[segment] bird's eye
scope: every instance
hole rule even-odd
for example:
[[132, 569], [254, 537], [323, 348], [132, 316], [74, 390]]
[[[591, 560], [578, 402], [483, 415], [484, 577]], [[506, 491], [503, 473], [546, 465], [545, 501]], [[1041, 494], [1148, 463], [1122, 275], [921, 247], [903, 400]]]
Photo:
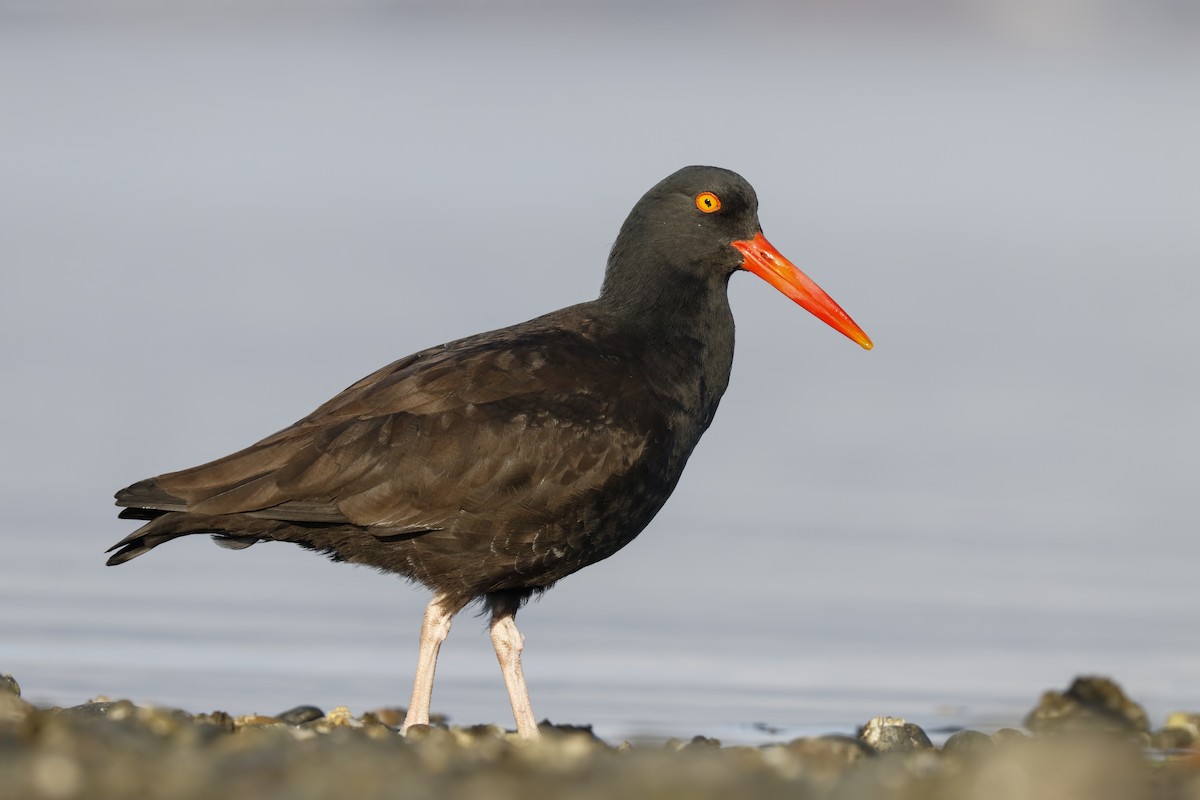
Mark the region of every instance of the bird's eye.
[[703, 192], [696, 196], [695, 203], [697, 208], [704, 213], [712, 213], [718, 211], [721, 207], [721, 202], [718, 196], [711, 192]]

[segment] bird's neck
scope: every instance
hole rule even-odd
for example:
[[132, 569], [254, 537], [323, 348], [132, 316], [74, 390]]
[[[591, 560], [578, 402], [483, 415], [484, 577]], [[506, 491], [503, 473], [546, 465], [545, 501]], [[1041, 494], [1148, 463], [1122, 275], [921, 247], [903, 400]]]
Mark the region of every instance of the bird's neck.
[[728, 384], [734, 350], [734, 324], [727, 293], [728, 276], [712, 275], [699, 278], [694, 271], [659, 269], [650, 271], [639, 280], [606, 280], [597, 305], [619, 320], [622, 328], [635, 334], [646, 346], [644, 362], [650, 380], [660, 380], [679, 396], [675, 398], [686, 408], [689, 416], [700, 426], [694, 433], [695, 438], [706, 429]]
[[645, 329], [651, 333], [669, 333], [698, 326], [727, 325], [731, 337], [733, 325], [727, 291], [729, 275], [697, 270], [684, 265], [656, 264], [640, 268], [610, 263], [597, 304], [625, 319], [629, 325]]

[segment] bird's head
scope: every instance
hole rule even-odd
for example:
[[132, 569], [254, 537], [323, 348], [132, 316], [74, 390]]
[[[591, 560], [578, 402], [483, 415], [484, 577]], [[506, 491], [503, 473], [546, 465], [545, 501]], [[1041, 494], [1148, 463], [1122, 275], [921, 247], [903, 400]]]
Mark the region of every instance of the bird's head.
[[611, 253], [602, 295], [637, 292], [662, 292], [664, 285], [704, 284], [727, 280], [732, 273], [743, 269], [757, 275], [817, 317], [868, 350], [873, 347], [871, 340], [825, 292], [770, 244], [761, 231], [756, 193], [749, 183], [737, 173], [716, 167], [690, 166], [677, 171], [654, 186], [635, 205], [622, 227]]

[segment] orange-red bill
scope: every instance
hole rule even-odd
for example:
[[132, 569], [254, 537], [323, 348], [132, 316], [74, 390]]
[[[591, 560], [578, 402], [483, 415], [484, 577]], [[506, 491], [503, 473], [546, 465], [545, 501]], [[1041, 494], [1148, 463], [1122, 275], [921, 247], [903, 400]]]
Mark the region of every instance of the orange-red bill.
[[867, 350], [873, 349], [872, 341], [838, 304], [785, 257], [760, 232], [751, 240], [736, 240], [730, 244], [744, 255], [743, 267], [759, 276], [808, 311]]

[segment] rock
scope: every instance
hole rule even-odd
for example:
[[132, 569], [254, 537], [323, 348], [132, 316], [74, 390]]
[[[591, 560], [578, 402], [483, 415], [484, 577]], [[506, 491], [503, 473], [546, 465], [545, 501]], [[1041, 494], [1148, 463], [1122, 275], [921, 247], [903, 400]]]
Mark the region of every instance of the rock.
[[943, 760], [931, 746], [927, 749], [892, 750], [862, 761], [852, 769], [847, 771], [828, 796], [833, 800], [858, 800], [882, 798], [900, 798], [915, 800], [942, 796], [953, 797], [953, 794], [943, 795], [938, 789], [945, 772]]
[[[367, 711], [362, 714], [361, 719], [365, 725], [372, 725], [385, 727], [393, 731], [399, 731], [399, 725], [385, 720], [379, 716], [378, 712], [374, 711]], [[395, 718], [389, 716], [389, 720]]]
[[362, 721], [354, 717], [347, 706], [337, 706], [323, 718], [330, 726], [353, 727], [358, 728], [363, 727]]
[[463, 746], [476, 746], [485, 740], [504, 740], [508, 734], [500, 725], [487, 725], [481, 724], [465, 727], [454, 727], [449, 729], [452, 737], [455, 742]]
[[803, 759], [837, 764], [847, 766], [875, 753], [872, 747], [860, 739], [841, 735], [824, 735], [826, 736], [798, 738], [787, 743], [785, 747], [795, 755]]
[[0, 694], [7, 693], [15, 694], [19, 698], [21, 694], [20, 687], [12, 675], [6, 674], [0, 674]]
[[[817, 737], [807, 737], [795, 739], [784, 745], [773, 745], [766, 748], [769, 762], [786, 778], [794, 780], [802, 777], [809, 782], [826, 789], [834, 786], [844, 773], [863, 760], [873, 755], [875, 751], [864, 742], [854, 737], [839, 735], [828, 735]], [[777, 756], [776, 753], [788, 756], [786, 760]]]
[[1076, 678], [1066, 692], [1046, 691], [1038, 704], [1026, 717], [1024, 723], [1029, 730], [1039, 733], [1088, 732], [1148, 733], [1149, 723], [1145, 710], [1126, 696], [1118, 684], [1109, 678], [1091, 676]]
[[170, 736], [179, 735], [182, 731], [195, 732], [194, 716], [180, 709], [150, 706], [134, 706], [133, 718], [145, 728], [160, 736]]
[[35, 707], [23, 700], [15, 693], [0, 692], [0, 723], [18, 723], [23, 721], [35, 711]]
[[[381, 707], [364, 713], [362, 719], [367, 722], [368, 715], [378, 722], [391, 728], [400, 729], [403, 725], [408, 710], [401, 707]], [[429, 718], [431, 726], [446, 726], [448, 722], [448, 716], [438, 713], [431, 713]]]
[[972, 757], [991, 751], [995, 745], [992, 738], [982, 733], [971, 730], [960, 730], [950, 736], [943, 745], [942, 753]]
[[1176, 711], [1169, 714], [1166, 721], [1166, 728], [1175, 728], [1187, 730], [1190, 735], [1193, 743], [1200, 743], [1200, 713]]
[[248, 714], [236, 716], [232, 719], [236, 730], [251, 727], [266, 727], [282, 725], [283, 723], [274, 717], [258, 714]]
[[76, 759], [62, 753], [38, 753], [30, 763], [29, 776], [30, 787], [37, 796], [51, 798], [69, 798], [79, 793], [84, 783], [84, 776], [82, 766]]
[[701, 735], [695, 735], [685, 747], [685, 749], [720, 749], [721, 743], [718, 739], [706, 737]]
[[920, 727], [901, 718], [884, 716], [871, 719], [861, 730], [858, 738], [878, 752], [889, 752], [934, 749], [931, 741]]
[[364, 722], [371, 718], [382, 724], [392, 728], [399, 729], [403, 724], [407, 712], [405, 708], [391, 707], [384, 707], [363, 713]]
[[[602, 740], [596, 736], [591, 725], [556, 724], [545, 718], [538, 724], [539, 732], [544, 736], [573, 736], [585, 738], [603, 744]], [[696, 739], [703, 739], [704, 737], [698, 736], [692, 741], [693, 745]], [[717, 746], [721, 746], [718, 741]]]
[[[1012, 730], [987, 737], [973, 731], [957, 731], [940, 751], [929, 749], [920, 729], [899, 719], [877, 718], [863, 728], [864, 739], [845, 736], [805, 737], [780, 745], [722, 747], [706, 737], [676, 739], [670, 747], [625, 744], [616, 749], [596, 739], [590, 729], [544, 725], [541, 741], [521, 740], [497, 726], [447, 727], [415, 726], [405, 738], [367, 714], [357, 721], [344, 708], [297, 726], [276, 717], [251, 715], [235, 719], [223, 711], [194, 715], [177, 709], [137, 706], [127, 701], [92, 702], [69, 709], [40, 710], [10, 692], [0, 692], [0, 800], [113, 800], [142, 797], [164, 800], [290, 798], [309, 800], [328, 797], [409, 798], [457, 797], [466, 800], [545, 800], [560, 797], [672, 800], [722, 800], [731, 797], [777, 800], [1121, 800], [1151, 797], [1200, 798], [1200, 762], [1148, 752], [1127, 737], [1029, 737]], [[1182, 736], [1196, 718], [1172, 715], [1162, 736]], [[882, 749], [901, 743], [901, 748], [878, 754], [868, 739]]]
[[421, 740], [436, 736], [442, 729], [431, 725], [421, 724], [414, 724], [405, 731], [404, 736], [409, 739], [416, 740]]
[[131, 701], [125, 700], [116, 701], [102, 700], [95, 700], [79, 705], [61, 709], [57, 712], [64, 717], [74, 719], [108, 719], [119, 720], [129, 718], [135, 715], [137, 709]]
[[988, 800], [1124, 800], [1165, 796], [1151, 791], [1151, 777], [1140, 747], [1128, 741], [1109, 736], [1015, 738], [995, 747], [992, 753], [972, 761], [973, 767], [956, 775], [956, 786], [946, 787], [945, 797], [984, 798]]
[[1195, 741], [1191, 733], [1187, 728], [1179, 727], [1166, 727], [1154, 731], [1150, 734], [1149, 743], [1151, 747], [1161, 750], [1181, 750], [1189, 748]]
[[320, 709], [314, 706], [308, 705], [302, 705], [291, 708], [275, 716], [278, 721], [291, 725], [297, 726], [309, 722], [325, 717], [325, 713]]
[[211, 726], [225, 733], [232, 733], [235, 728], [234, 720], [228, 713], [221, 711], [214, 711], [207, 714], [199, 714], [193, 719], [197, 724]]

